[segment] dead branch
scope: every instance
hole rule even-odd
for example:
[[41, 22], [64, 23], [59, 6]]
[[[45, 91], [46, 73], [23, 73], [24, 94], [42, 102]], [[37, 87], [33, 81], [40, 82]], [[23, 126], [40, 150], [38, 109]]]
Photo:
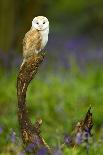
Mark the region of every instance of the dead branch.
[[32, 144], [36, 145], [37, 149], [41, 147], [46, 147], [49, 151], [50, 154], [50, 149], [49, 147], [44, 140], [40, 134], [40, 128], [42, 124], [42, 120], [40, 119], [36, 121], [34, 125], [31, 122], [28, 116], [28, 113], [26, 105], [26, 95], [27, 89], [31, 81], [34, 77], [38, 70], [38, 69], [44, 58], [44, 54], [43, 53], [37, 56], [33, 56], [28, 59], [20, 68], [19, 73], [17, 79], [17, 89], [18, 107], [18, 119], [19, 121], [21, 134], [23, 142], [27, 147], [28, 144]]

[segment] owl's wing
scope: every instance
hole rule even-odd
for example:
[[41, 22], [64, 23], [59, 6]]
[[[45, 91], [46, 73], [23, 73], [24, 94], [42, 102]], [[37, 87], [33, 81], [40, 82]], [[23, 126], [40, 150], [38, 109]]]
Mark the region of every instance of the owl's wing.
[[28, 56], [26, 55], [30, 56], [28, 55], [30, 54], [34, 51], [39, 51], [41, 47], [41, 37], [39, 32], [37, 31], [39, 30], [35, 30], [31, 28], [25, 35], [25, 36], [23, 40], [23, 52], [24, 56]]

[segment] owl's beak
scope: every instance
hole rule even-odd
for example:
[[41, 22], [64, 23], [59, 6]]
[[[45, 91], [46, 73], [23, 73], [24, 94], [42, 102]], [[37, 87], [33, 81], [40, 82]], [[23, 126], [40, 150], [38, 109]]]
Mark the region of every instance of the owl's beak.
[[39, 25], [39, 27], [41, 30], [43, 26], [41, 25]]

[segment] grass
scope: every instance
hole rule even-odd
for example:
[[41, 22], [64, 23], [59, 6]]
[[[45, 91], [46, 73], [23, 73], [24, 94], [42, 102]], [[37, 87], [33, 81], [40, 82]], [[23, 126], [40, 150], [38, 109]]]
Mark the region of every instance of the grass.
[[[91, 144], [90, 149], [90, 155], [97, 155], [95, 154], [102, 155], [103, 151], [102, 147], [103, 145], [102, 139], [103, 111], [103, 71], [102, 67], [98, 66], [94, 68], [90, 66], [85, 71], [81, 71], [75, 64], [72, 69], [55, 73], [53, 72], [39, 73], [36, 77], [31, 83], [28, 90], [27, 95], [27, 103], [30, 117], [33, 122], [39, 117], [43, 119], [42, 134], [43, 136], [51, 147], [56, 147], [63, 143], [63, 137], [65, 133], [71, 133], [74, 125], [77, 121], [82, 119], [87, 111], [89, 106], [92, 106], [93, 119], [94, 123], [93, 132], [95, 139], [95, 143]], [[0, 126], [4, 129], [0, 135], [0, 155], [12, 155], [13, 151], [10, 152], [11, 147], [18, 151], [13, 154], [18, 154], [22, 149], [18, 142], [18, 144], [13, 143], [10, 137], [12, 130], [16, 132], [18, 141], [20, 138], [19, 134], [19, 130], [17, 116], [17, 107], [16, 86], [16, 82], [17, 72], [15, 71], [9, 73], [1, 72], [0, 81]], [[68, 155], [85, 155], [87, 151], [84, 151], [82, 145], [81, 147], [71, 148], [64, 147], [63, 154]]]

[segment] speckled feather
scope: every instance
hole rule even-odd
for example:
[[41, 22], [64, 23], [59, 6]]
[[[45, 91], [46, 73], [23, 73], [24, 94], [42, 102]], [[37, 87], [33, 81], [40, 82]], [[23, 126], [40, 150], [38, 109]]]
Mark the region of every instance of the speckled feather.
[[23, 40], [23, 54], [24, 58], [27, 58], [34, 54], [35, 56], [35, 53], [41, 49], [41, 43], [42, 39], [39, 31], [33, 28], [31, 28], [30, 31], [28, 31], [25, 35], [24, 39]]

